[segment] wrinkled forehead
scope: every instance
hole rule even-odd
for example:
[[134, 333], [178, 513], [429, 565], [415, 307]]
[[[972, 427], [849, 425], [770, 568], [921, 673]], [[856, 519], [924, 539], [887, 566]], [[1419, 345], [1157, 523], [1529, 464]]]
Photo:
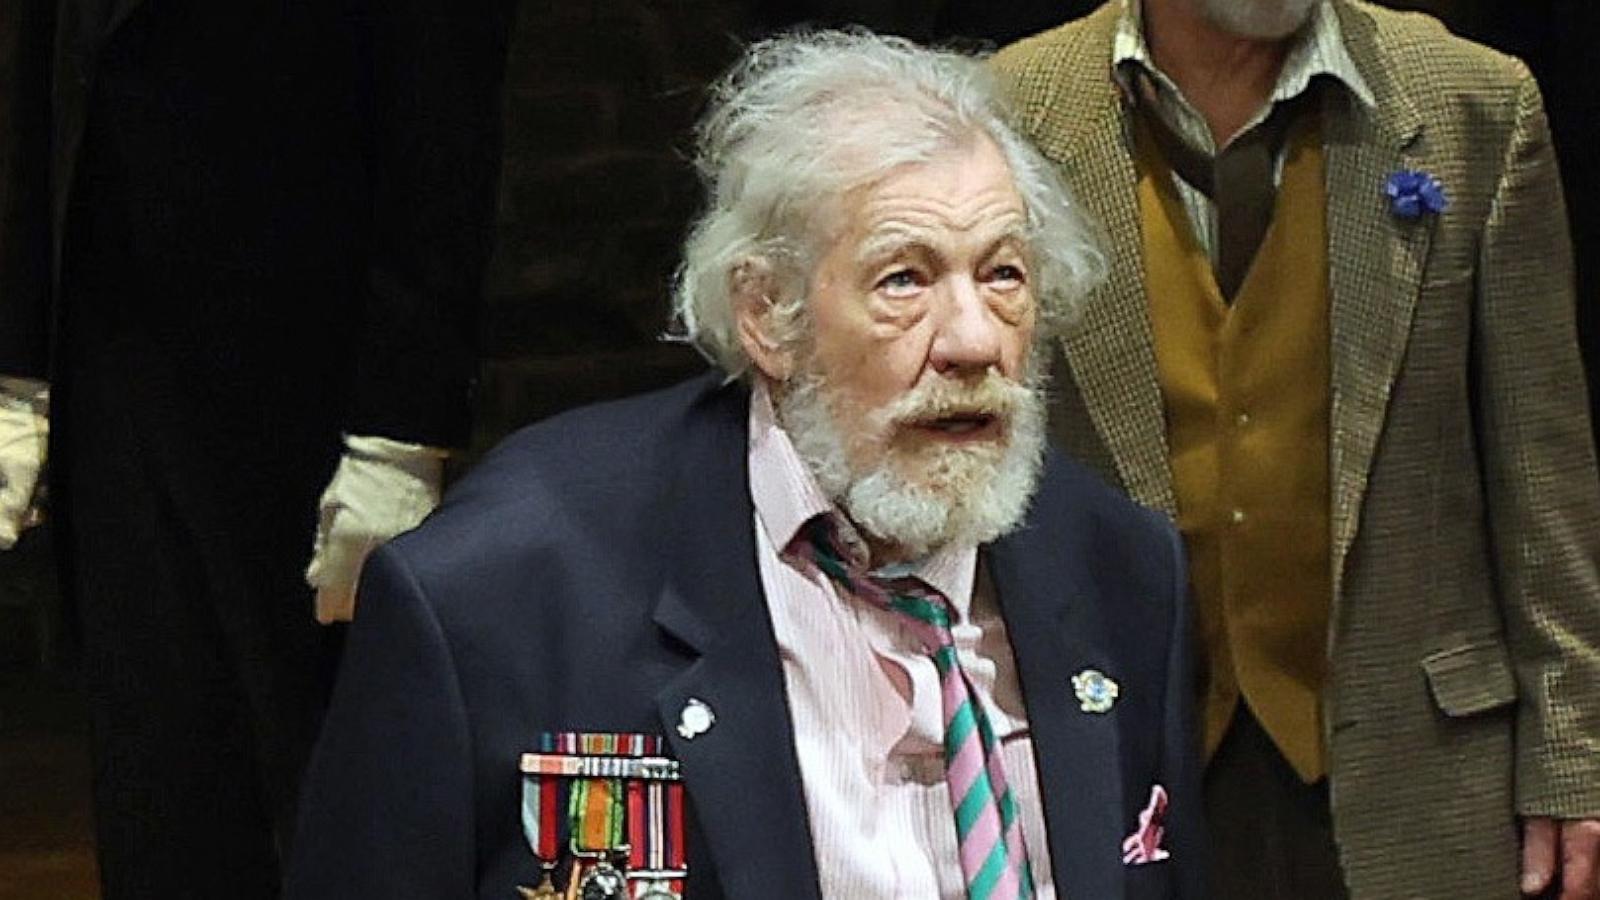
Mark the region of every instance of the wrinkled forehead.
[[878, 256], [900, 244], [942, 245], [952, 249], [964, 245], [992, 245], [1003, 240], [1025, 250], [1029, 241], [1026, 206], [1007, 159], [993, 141], [980, 134], [963, 146], [922, 162], [903, 164], [835, 199], [823, 221], [830, 247], [848, 240], [857, 256]]
[[814, 249], [829, 247], [849, 236], [862, 241], [881, 231], [896, 231], [929, 218], [941, 225], [973, 230], [982, 225], [1012, 227], [1021, 238], [1028, 215], [1009, 163], [999, 146], [981, 131], [974, 130], [964, 134], [958, 143], [948, 144], [925, 156], [880, 168], [845, 184], [841, 190], [814, 197], [806, 228]]

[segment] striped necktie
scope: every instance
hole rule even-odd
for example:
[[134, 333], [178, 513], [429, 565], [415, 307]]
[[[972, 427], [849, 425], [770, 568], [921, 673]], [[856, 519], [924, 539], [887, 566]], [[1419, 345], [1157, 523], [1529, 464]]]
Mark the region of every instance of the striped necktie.
[[786, 551], [786, 557], [808, 563], [833, 581], [841, 592], [903, 616], [933, 662], [941, 679], [946, 777], [954, 815], [961, 866], [969, 900], [1025, 900], [1035, 894], [1022, 833], [1018, 805], [1005, 777], [999, 742], [959, 661], [951, 632], [951, 608], [947, 597], [914, 576], [889, 579], [869, 575], [861, 554], [849, 552], [840, 540], [838, 524], [832, 515], [822, 513], [807, 522]]

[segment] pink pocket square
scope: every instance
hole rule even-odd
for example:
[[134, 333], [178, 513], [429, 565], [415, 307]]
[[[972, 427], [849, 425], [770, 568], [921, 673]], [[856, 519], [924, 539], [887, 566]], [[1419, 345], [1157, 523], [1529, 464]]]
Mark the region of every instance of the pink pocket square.
[[1122, 844], [1123, 862], [1128, 865], [1142, 865], [1167, 860], [1171, 854], [1161, 846], [1165, 832], [1164, 823], [1168, 808], [1168, 795], [1161, 785], [1157, 784], [1152, 787], [1149, 803], [1139, 815], [1139, 825], [1137, 830], [1126, 838]]

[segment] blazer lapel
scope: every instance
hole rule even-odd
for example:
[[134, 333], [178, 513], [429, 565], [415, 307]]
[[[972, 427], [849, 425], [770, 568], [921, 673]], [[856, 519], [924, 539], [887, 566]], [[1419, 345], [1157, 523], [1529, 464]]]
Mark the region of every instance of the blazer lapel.
[[1065, 85], [1098, 84], [1104, 89], [1063, 91], [1043, 121], [1030, 124], [1041, 150], [1054, 161], [1092, 219], [1102, 226], [1110, 278], [1087, 297], [1081, 316], [1061, 341], [1067, 364], [1095, 428], [1114, 459], [1123, 486], [1136, 501], [1174, 516], [1176, 510], [1152, 331], [1145, 292], [1142, 241], [1128, 111], [1109, 72], [1112, 37], [1120, 4], [1108, 3], [1089, 18], [1088, 52], [1066, 59]]
[[1398, 87], [1385, 64], [1370, 17], [1350, 4], [1336, 3], [1347, 48], [1375, 96], [1376, 106], [1369, 110], [1345, 92], [1329, 92], [1324, 108], [1330, 293], [1331, 416], [1330, 439], [1332, 554], [1335, 603], [1339, 598], [1345, 559], [1358, 527], [1361, 504], [1372, 458], [1384, 421], [1391, 386], [1404, 356], [1436, 216], [1405, 221], [1391, 214], [1384, 188], [1389, 176], [1402, 168], [1424, 168], [1416, 146], [1423, 123], [1411, 98]]
[[[1076, 563], [1081, 558], [1061, 551], [1067, 539], [1031, 523], [987, 548], [986, 557], [1015, 654], [1037, 763], [1053, 870], [1058, 892], [1067, 897], [1113, 898], [1122, 896], [1124, 873], [1120, 855], [1124, 826], [1121, 758], [1115, 714], [1087, 714], [1079, 708], [1071, 682], [1072, 675], [1090, 667], [1114, 675], [1115, 667], [1105, 655], [1105, 625], [1091, 601], [1092, 582]], [[1036, 509], [1046, 502], [1071, 503], [1071, 497], [1036, 500]]]
[[[665, 684], [655, 698], [661, 725], [682, 768], [688, 793], [724, 894], [734, 898], [775, 896], [818, 899], [820, 891], [780, 661], [758, 573], [746, 463], [746, 391], [726, 386], [708, 395], [693, 422], [671, 505], [684, 510], [673, 541], [663, 549], [667, 561], [663, 592], [653, 615], [658, 626], [697, 659]], [[684, 709], [693, 699], [705, 704], [716, 718], [708, 729], [680, 728]]]

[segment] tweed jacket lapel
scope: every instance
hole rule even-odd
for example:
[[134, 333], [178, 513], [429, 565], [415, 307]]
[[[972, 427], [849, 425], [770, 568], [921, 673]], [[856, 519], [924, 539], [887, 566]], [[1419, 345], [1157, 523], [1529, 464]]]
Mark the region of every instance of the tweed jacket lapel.
[[[1334, 0], [1347, 48], [1375, 96], [1376, 108], [1366, 108], [1342, 90], [1326, 93], [1324, 131], [1327, 164], [1332, 402], [1330, 432], [1332, 554], [1337, 598], [1344, 560], [1356, 532], [1368, 472], [1383, 424], [1390, 387], [1403, 358], [1434, 226], [1434, 217], [1406, 221], [1392, 216], [1383, 188], [1389, 175], [1402, 168], [1427, 168], [1418, 107], [1390, 73], [1369, 14], [1345, 0]], [[1104, 227], [1111, 277], [1088, 298], [1081, 320], [1061, 339], [1070, 374], [1128, 492], [1143, 504], [1172, 513], [1176, 511], [1146, 293], [1129, 112], [1110, 74], [1111, 44], [1121, 5], [1109, 1], [1084, 20], [1081, 38], [1060, 49], [1049, 76], [1054, 84], [1070, 86], [1042, 97], [1040, 84], [1021, 82], [1014, 89], [1029, 97], [1032, 120], [1019, 123], [1059, 167], [1085, 208]], [[1081, 90], [1083, 84], [1104, 85], [1103, 89]]]
[[1427, 160], [1419, 150], [1422, 122], [1412, 98], [1398, 86], [1377, 43], [1376, 26], [1366, 12], [1340, 0], [1335, 4], [1348, 51], [1374, 93], [1376, 108], [1364, 108], [1345, 92], [1327, 92], [1324, 109], [1330, 292], [1330, 352], [1332, 399], [1330, 430], [1331, 528], [1334, 601], [1339, 599], [1345, 559], [1356, 533], [1370, 465], [1384, 422], [1391, 385], [1404, 357], [1436, 217], [1405, 220], [1392, 215], [1383, 187], [1391, 174], [1403, 168], [1428, 169]]
[[1110, 2], [1087, 18], [1088, 37], [1075, 53], [1062, 57], [1062, 85], [1101, 84], [1104, 90], [1077, 90], [1057, 95], [1043, 122], [1026, 123], [1025, 130], [1037, 136], [1040, 149], [1057, 163], [1079, 201], [1103, 229], [1111, 277], [1088, 297], [1081, 318], [1061, 339], [1066, 362], [1095, 427], [1114, 460], [1125, 490], [1138, 502], [1173, 515], [1176, 511], [1152, 332], [1144, 285], [1144, 270], [1129, 115], [1110, 73], [1111, 47], [1119, 6]]

